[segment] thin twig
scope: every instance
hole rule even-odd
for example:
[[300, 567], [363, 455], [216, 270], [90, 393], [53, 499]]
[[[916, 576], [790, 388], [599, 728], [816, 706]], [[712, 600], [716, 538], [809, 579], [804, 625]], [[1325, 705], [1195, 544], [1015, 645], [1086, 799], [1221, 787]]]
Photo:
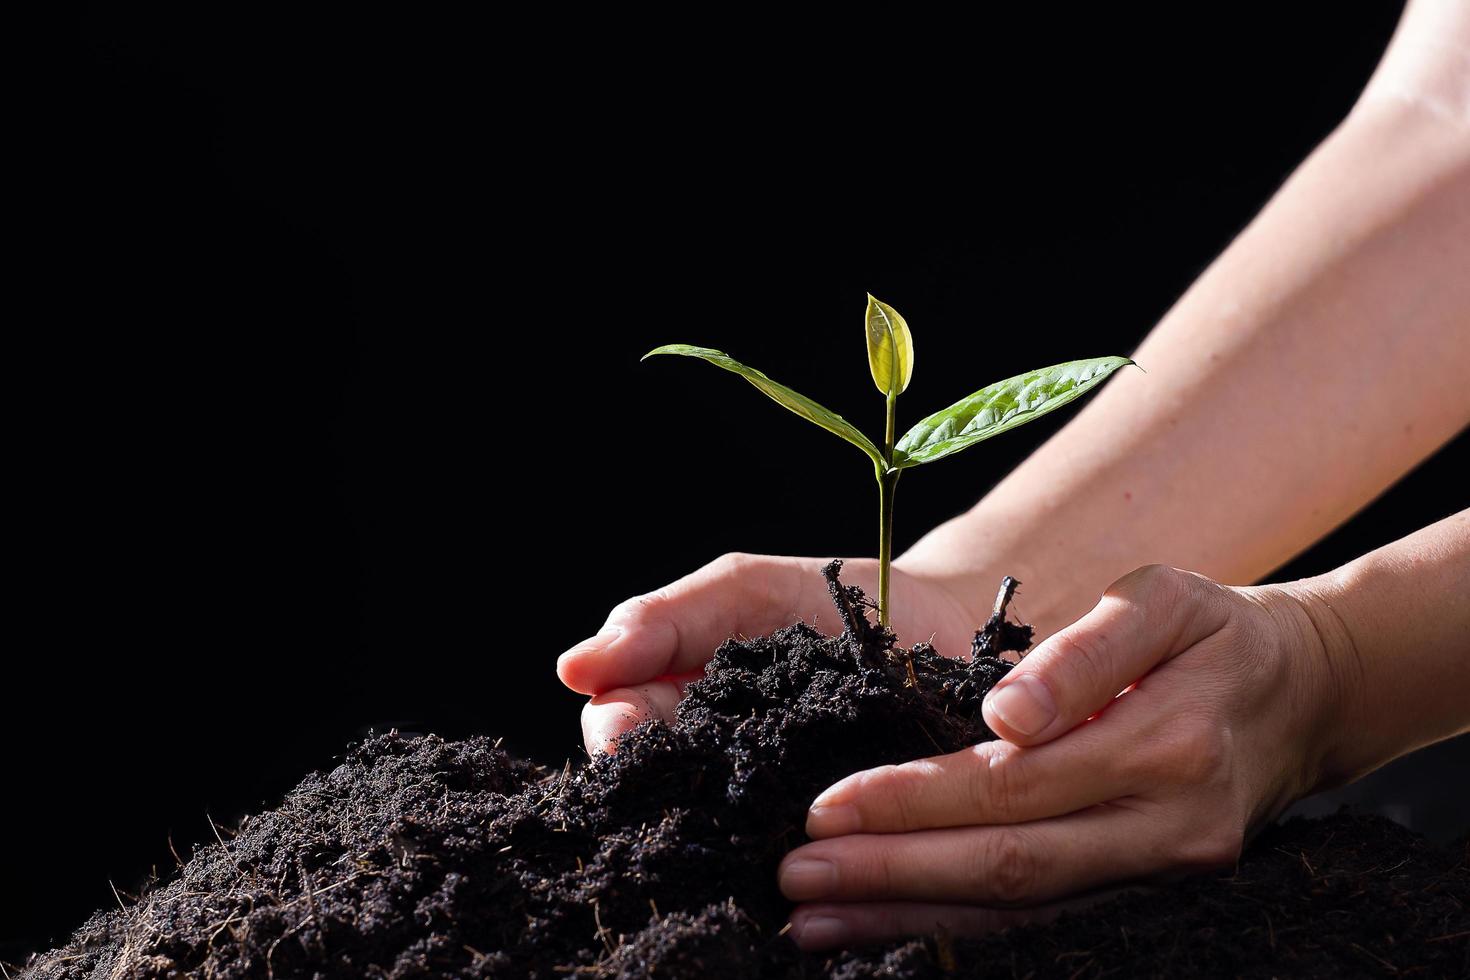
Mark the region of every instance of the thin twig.
[[281, 908], [288, 908], [302, 901], [312, 899], [343, 886], [363, 877], [378, 876], [380, 872], [366, 871], [355, 873], [349, 877], [314, 892], [307, 893], [285, 904]]
[[268, 980], [274, 980], [273, 961], [272, 963], [274, 953], [281, 942], [293, 935], [305, 925], [307, 920], [302, 920], [275, 940], [270, 947], [268, 951], [266, 963]]
[[229, 861], [241, 877], [244, 877], [245, 873], [232, 855], [211, 815], [206, 810], [206, 816], [213, 833]]
[[1004, 576], [993, 607], [992, 617], [1003, 619], [1005, 615], [1007, 607], [1013, 599], [1016, 589], [1021, 583], [1011, 576]]
[[312, 882], [308, 875], [301, 855], [299, 851], [295, 854], [298, 877], [303, 887], [303, 897], [307, 903], [309, 919], [320, 928]]
[[597, 928], [597, 936], [602, 942], [608, 954], [611, 955], [614, 951], [613, 947], [607, 937], [607, 930], [603, 925], [600, 918], [600, 909], [598, 901], [594, 901], [592, 905], [594, 913], [594, 918]]
[[1375, 960], [1385, 968], [1395, 975], [1399, 974], [1400, 970], [1390, 962], [1376, 955], [1355, 942], [1350, 942], [1350, 945], [1354, 948]]

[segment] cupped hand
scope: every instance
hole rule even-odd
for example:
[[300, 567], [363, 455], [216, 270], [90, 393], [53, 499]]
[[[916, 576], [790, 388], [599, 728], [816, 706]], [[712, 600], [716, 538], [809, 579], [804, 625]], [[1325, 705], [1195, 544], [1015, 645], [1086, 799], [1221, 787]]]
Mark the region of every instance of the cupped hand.
[[[731, 553], [661, 589], [626, 600], [613, 609], [601, 631], [562, 654], [556, 670], [569, 688], [592, 697], [581, 714], [584, 739], [588, 752], [614, 751], [618, 737], [646, 718], [670, 719], [686, 684], [702, 675], [704, 664], [724, 640], [735, 635], [757, 636], [802, 620], [833, 633], [841, 631], [821, 570], [828, 560]], [[933, 637], [938, 651], [955, 655], [968, 652], [973, 631], [985, 620], [937, 581], [895, 563], [892, 567], [890, 593], [895, 611], [894, 628], [901, 641], [910, 644]], [[842, 580], [877, 595], [877, 563], [869, 558], [845, 561]]]
[[952, 754], [861, 772], [832, 785], [813, 802], [805, 829], [814, 841], [791, 852], [780, 867], [781, 890], [798, 904], [791, 934], [806, 949], [882, 940], [944, 926], [954, 932], [982, 931], [1054, 907], [1059, 900], [1115, 884], [1232, 865], [1250, 833], [1314, 787], [1338, 681], [1316, 628], [1311, 594], [1288, 586], [1233, 588], [1163, 566], [1148, 566], [1119, 579], [1087, 616], [1044, 641], [1001, 681], [983, 704], [985, 721], [1003, 738]]

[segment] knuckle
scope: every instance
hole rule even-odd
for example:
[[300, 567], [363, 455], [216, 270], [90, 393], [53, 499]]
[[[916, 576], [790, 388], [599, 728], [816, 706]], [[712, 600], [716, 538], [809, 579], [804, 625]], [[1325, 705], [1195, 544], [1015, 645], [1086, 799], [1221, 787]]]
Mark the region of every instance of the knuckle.
[[841, 865], [845, 867], [854, 867], [854, 872], [856, 890], [862, 895], [878, 898], [892, 895], [895, 884], [895, 873], [887, 849], [880, 847], [869, 847], [854, 850]]
[[736, 576], [749, 569], [757, 557], [745, 552], [727, 552], [715, 559], [709, 566], [711, 570], [723, 576]]
[[1172, 576], [1175, 585], [1182, 591], [1198, 594], [1219, 590], [1221, 586], [1210, 578], [1198, 572], [1183, 569], [1171, 568]]
[[1109, 684], [1112, 675], [1102, 637], [1096, 637], [1087, 633], [1068, 629], [1057, 633], [1050, 642], [1055, 650], [1055, 669], [1067, 675], [1068, 679], [1058, 686], [1062, 689], [1086, 691]]
[[667, 585], [649, 592], [631, 597], [615, 606], [608, 618], [608, 622], [626, 625], [635, 624], [650, 614], [656, 613], [667, 605], [673, 598], [673, 592]]
[[980, 818], [1009, 823], [1015, 821], [1023, 806], [1025, 779], [1018, 771], [1021, 756], [1010, 743], [997, 740], [985, 743], [975, 749], [975, 764], [969, 767], [969, 806]]
[[1011, 828], [996, 828], [981, 838], [983, 843], [977, 849], [978, 865], [974, 879], [984, 884], [991, 900], [1002, 905], [1022, 904], [1032, 897], [1037, 879], [1037, 867], [1035, 855], [1024, 835]]
[[1231, 734], [1224, 725], [1196, 724], [1183, 730], [1174, 741], [1172, 754], [1173, 760], [1171, 775], [1177, 782], [1191, 786], [1215, 784], [1227, 778], [1231, 767]]
[[1209, 581], [1202, 576], [1166, 565], [1157, 563], [1142, 566], [1115, 581], [1103, 595], [1146, 609], [1161, 609], [1167, 611], [1175, 604], [1195, 595]]
[[914, 795], [918, 788], [916, 779], [905, 765], [888, 765], [878, 767], [863, 774], [860, 778], [855, 795], [860, 804], [888, 815], [888, 820], [879, 821], [885, 824], [890, 822], [899, 827], [909, 827], [914, 816]]
[[760, 556], [739, 552], [730, 552], [721, 555], [694, 572], [674, 582], [645, 593], [631, 597], [615, 607], [609, 616], [609, 621], [626, 624], [644, 621], [650, 616], [657, 617], [666, 616], [682, 602], [689, 602], [691, 588], [703, 580], [738, 580], [747, 576], [761, 561]]
[[1162, 564], [1154, 563], [1140, 566], [1117, 580], [1108, 587], [1104, 594], [1118, 598], [1128, 598], [1135, 595], [1152, 593], [1161, 587], [1171, 585], [1178, 574], [1174, 568]]

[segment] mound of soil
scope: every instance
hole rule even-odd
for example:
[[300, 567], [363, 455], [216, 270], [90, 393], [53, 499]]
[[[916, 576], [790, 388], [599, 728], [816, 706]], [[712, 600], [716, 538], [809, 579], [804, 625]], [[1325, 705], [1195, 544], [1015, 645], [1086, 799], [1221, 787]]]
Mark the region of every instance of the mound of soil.
[[554, 772], [514, 759], [484, 738], [458, 742], [389, 733], [356, 747], [337, 770], [308, 777], [277, 809], [246, 820], [230, 840], [201, 847], [175, 877], [128, 908], [97, 914], [61, 949], [32, 958], [21, 976], [32, 978], [336, 978], [935, 977], [950, 973], [1012, 977], [1207, 974], [1330, 976], [1470, 974], [1470, 870], [1463, 847], [1455, 858], [1390, 823], [1350, 816], [1273, 828], [1258, 840], [1234, 875], [1199, 878], [1160, 890], [1128, 893], [1050, 923], [959, 942], [940, 936], [834, 956], [803, 956], [781, 932], [791, 908], [776, 889], [775, 868], [786, 851], [803, 842], [804, 811], [817, 792], [854, 770], [952, 750], [993, 737], [979, 717], [981, 698], [1010, 666], [996, 655], [1028, 646], [1031, 629], [1004, 620], [1010, 582], [990, 622], [976, 634], [970, 661], [941, 657], [927, 644], [900, 650], [889, 632], [869, 624], [861, 591], [839, 585], [835, 562], [827, 578], [846, 630], [836, 638], [799, 623], [762, 638], [725, 642], [680, 705], [675, 724], [645, 723], [625, 737], [616, 755]]

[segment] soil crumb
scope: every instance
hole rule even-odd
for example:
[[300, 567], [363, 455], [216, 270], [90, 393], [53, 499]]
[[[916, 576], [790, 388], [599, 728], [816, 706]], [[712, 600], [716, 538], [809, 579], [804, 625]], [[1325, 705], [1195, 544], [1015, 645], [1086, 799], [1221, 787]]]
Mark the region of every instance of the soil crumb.
[[972, 644], [972, 660], [944, 657], [926, 643], [906, 649], [866, 617], [872, 606], [859, 590], [840, 584], [836, 562], [825, 573], [846, 631], [834, 638], [800, 623], [756, 639], [725, 641], [679, 707], [674, 724], [645, 723], [624, 737], [616, 754], [554, 771], [511, 757], [489, 740], [379, 735], [353, 748], [336, 770], [310, 775], [274, 810], [247, 819], [221, 842], [201, 846], [178, 872], [130, 907], [97, 913], [60, 949], [32, 957], [19, 976], [41, 980], [176, 978], [538, 978], [838, 978], [1183, 976], [1470, 976], [1470, 844], [1445, 851], [1384, 820], [1346, 816], [1274, 826], [1254, 842], [1235, 872], [1125, 893], [1061, 918], [966, 941], [936, 936], [833, 955], [802, 955], [782, 932], [791, 908], [776, 888], [775, 870], [784, 853], [803, 842], [804, 812], [815, 794], [852, 771], [950, 751], [994, 737], [980, 718], [980, 700], [1011, 666], [1000, 653], [1025, 650], [1031, 628], [1005, 621], [1003, 601]]

